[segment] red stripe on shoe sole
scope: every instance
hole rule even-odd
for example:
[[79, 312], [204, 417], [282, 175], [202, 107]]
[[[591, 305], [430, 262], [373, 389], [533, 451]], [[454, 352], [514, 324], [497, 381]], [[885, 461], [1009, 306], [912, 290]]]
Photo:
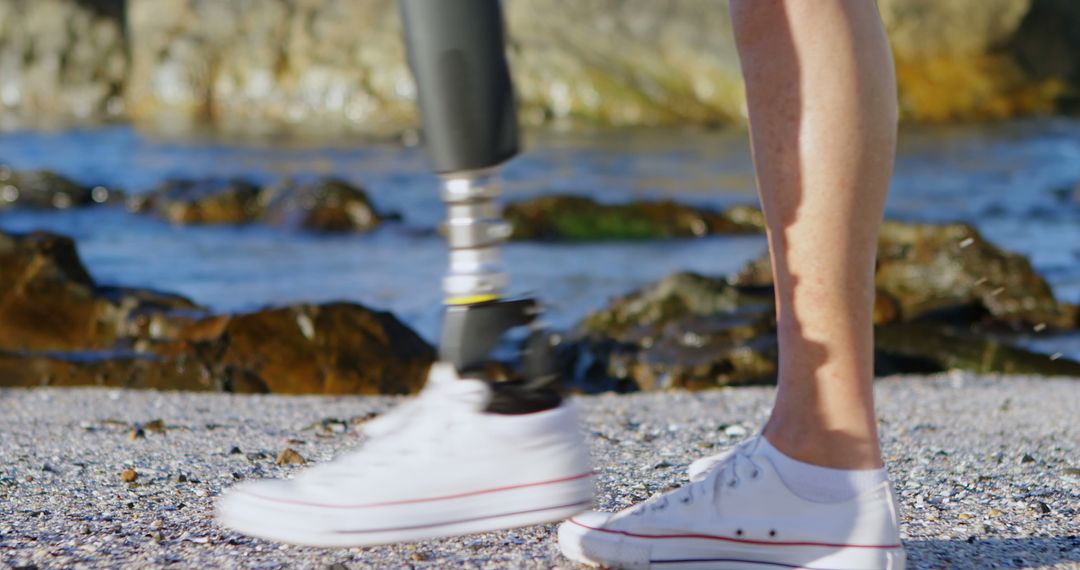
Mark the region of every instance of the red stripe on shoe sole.
[[467, 497], [556, 484], [578, 480], [594, 476], [591, 471], [583, 474], [552, 480], [492, 488], [456, 494], [416, 499], [411, 499], [353, 505], [346, 505], [319, 503], [270, 497], [243, 490], [236, 490], [237, 493], [248, 495], [265, 501], [328, 509], [352, 509], [371, 508], [448, 500]]
[[633, 538], [654, 539], [695, 539], [712, 540], [756, 545], [779, 546], [799, 546], [845, 548], [890, 549], [900, 548], [902, 544], [884, 545], [868, 545], [804, 542], [768, 541], [763, 540], [743, 539], [722, 536], [702, 534], [675, 534], [653, 535], [593, 527], [572, 518], [567, 521], [588, 530], [612, 534], [617, 534]]
[[393, 527], [378, 529], [350, 530], [336, 530], [331, 532], [338, 534], [362, 534], [405, 531], [450, 526], [491, 519], [495, 519], [554, 510], [560, 510], [575, 507], [579, 507], [584, 510], [592, 503], [591, 499], [573, 503], [506, 513], [496, 514], [444, 522], [402, 527]]

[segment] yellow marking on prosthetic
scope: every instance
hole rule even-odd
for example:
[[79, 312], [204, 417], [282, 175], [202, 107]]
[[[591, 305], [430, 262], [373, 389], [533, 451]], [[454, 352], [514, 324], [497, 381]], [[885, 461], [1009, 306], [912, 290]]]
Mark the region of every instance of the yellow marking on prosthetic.
[[443, 302], [447, 305], [469, 305], [489, 302], [498, 300], [500, 296], [492, 294], [485, 294], [481, 295], [468, 296], [448, 298]]

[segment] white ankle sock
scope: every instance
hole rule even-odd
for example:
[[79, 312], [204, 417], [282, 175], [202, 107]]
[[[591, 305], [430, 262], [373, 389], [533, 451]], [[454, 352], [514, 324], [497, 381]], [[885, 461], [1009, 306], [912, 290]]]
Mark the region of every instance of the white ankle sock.
[[837, 469], [819, 466], [792, 459], [774, 447], [765, 437], [761, 436], [755, 450], [765, 456], [771, 461], [784, 484], [796, 495], [808, 501], [823, 502], [836, 502], [849, 500], [887, 480], [888, 476], [885, 468], [858, 470]]

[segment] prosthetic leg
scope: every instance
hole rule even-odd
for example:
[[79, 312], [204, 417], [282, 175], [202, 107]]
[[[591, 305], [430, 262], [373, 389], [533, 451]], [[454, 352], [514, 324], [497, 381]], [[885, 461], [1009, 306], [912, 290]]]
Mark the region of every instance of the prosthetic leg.
[[[508, 279], [498, 252], [512, 230], [502, 218], [496, 200], [500, 193], [497, 174], [500, 165], [518, 153], [518, 129], [512, 84], [506, 59], [503, 23], [499, 0], [400, 0], [409, 62], [417, 84], [426, 146], [434, 168], [441, 178], [441, 196], [449, 212], [444, 228], [450, 251], [449, 271], [443, 283], [446, 304], [439, 358], [472, 378], [483, 377], [483, 368], [495, 347], [511, 329], [533, 325], [540, 311], [535, 299], [506, 297]], [[503, 413], [527, 413], [559, 406], [560, 400], [553, 350], [555, 335], [534, 329], [525, 342], [521, 359], [523, 381], [492, 383], [493, 397], [488, 411]]]
[[499, 259], [499, 246], [509, 235], [509, 226], [499, 218], [497, 167], [518, 152], [512, 90], [504, 53], [499, 0], [401, 0], [411, 63], [420, 88], [420, 100], [429, 151], [442, 180], [442, 195], [450, 213], [445, 227], [450, 249], [450, 271], [444, 282], [447, 304], [439, 361], [430, 370], [427, 386], [417, 398], [364, 425], [366, 443], [326, 465], [318, 465], [288, 480], [250, 481], [232, 488], [218, 503], [219, 523], [249, 535], [296, 544], [320, 546], [360, 546], [419, 540], [564, 520], [590, 507], [592, 500], [592, 473], [573, 405], [561, 402], [553, 363], [551, 335], [534, 329], [524, 342], [521, 380], [498, 382], [484, 371], [494, 349], [509, 332], [534, 325], [539, 309], [534, 299], [506, 297], [507, 277]]

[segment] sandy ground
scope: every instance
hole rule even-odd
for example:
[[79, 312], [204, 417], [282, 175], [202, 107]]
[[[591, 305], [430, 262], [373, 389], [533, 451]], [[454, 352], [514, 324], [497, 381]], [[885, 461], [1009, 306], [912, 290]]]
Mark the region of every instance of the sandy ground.
[[[243, 478], [284, 476], [302, 467], [276, 465], [275, 456], [292, 447], [309, 462], [322, 462], [356, 443], [358, 423], [400, 402], [392, 398], [247, 396], [84, 389], [0, 390], [0, 565], [17, 568], [171, 567], [176, 568], [527, 568], [574, 567], [556, 551], [552, 525], [414, 544], [362, 549], [326, 550], [276, 545], [219, 529], [212, 520], [213, 501], [222, 489]], [[903, 532], [911, 568], [1080, 568], [1080, 379], [950, 376], [887, 378], [877, 384], [884, 452], [904, 510]], [[685, 467], [696, 457], [714, 453], [752, 433], [767, 415], [774, 389], [763, 388], [579, 398], [598, 476], [598, 508], [622, 508], [686, 480]], [[137, 475], [131, 483], [121, 479], [128, 468]]]

